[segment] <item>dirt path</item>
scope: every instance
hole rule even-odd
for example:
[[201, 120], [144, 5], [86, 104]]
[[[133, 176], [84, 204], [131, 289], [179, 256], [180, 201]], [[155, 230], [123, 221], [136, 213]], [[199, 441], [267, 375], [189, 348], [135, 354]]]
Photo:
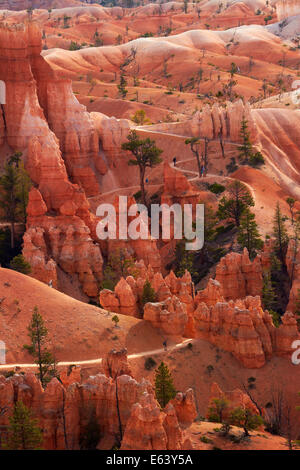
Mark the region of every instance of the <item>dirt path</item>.
[[[148, 351], [144, 351], [128, 355], [128, 360], [146, 356], [150, 356], [160, 354], [166, 352], [170, 352], [174, 350], [180, 349], [184, 347], [189, 343], [192, 343], [196, 340], [192, 339], [187, 339], [182, 342], [176, 344], [173, 346], [167, 347], [167, 351], [163, 348]], [[101, 364], [103, 358], [97, 358], [95, 359], [79, 361], [66, 361], [58, 362], [57, 366], [84, 365]], [[11, 364], [0, 365], [0, 370], [4, 370], [13, 369], [17, 367], [29, 369], [33, 369], [37, 368], [37, 364], [28, 364], [17, 363]]]

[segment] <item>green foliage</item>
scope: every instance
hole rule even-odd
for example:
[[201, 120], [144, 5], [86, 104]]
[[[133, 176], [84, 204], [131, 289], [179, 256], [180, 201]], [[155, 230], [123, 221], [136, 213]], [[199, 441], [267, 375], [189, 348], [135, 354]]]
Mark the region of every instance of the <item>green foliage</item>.
[[200, 441], [207, 444], [214, 442], [206, 436], [201, 436]]
[[233, 156], [232, 158], [231, 156], [230, 163], [226, 165], [226, 168], [228, 172], [228, 174], [235, 172], [238, 168], [237, 163], [236, 165], [236, 160]]
[[274, 216], [273, 221], [273, 235], [275, 239], [275, 252], [277, 256], [278, 256], [283, 265], [285, 262], [285, 256], [289, 239], [285, 225], [285, 217], [283, 217], [279, 204], [279, 202], [277, 202]]
[[261, 250], [263, 246], [263, 241], [260, 237], [255, 219], [255, 215], [247, 208], [246, 208], [240, 220], [240, 224], [239, 228], [238, 239], [237, 237], [238, 242], [242, 248], [246, 247], [249, 253], [250, 260], [256, 256], [257, 250]]
[[212, 402], [212, 406], [209, 407], [208, 412], [208, 417], [209, 421], [221, 423], [223, 423], [224, 419], [224, 413], [227, 408], [228, 408], [229, 404], [228, 400], [224, 398], [214, 398]]
[[146, 117], [146, 114], [144, 109], [137, 110], [131, 118], [131, 120], [138, 125], [150, 124], [150, 120]]
[[252, 413], [250, 409], [247, 408], [245, 409], [238, 407], [231, 412], [230, 418], [230, 424], [243, 428], [245, 436], [249, 436], [249, 431], [256, 429], [264, 423], [261, 416]]
[[18, 222], [26, 222], [26, 208], [28, 201], [28, 196], [31, 183], [30, 179], [24, 168], [23, 162], [21, 160], [22, 152], [17, 152], [9, 157], [6, 164], [5, 164], [3, 173], [0, 179], [0, 207], [2, 210], [2, 216], [3, 220], [8, 221], [11, 225], [11, 248], [14, 249], [15, 245], [15, 224]]
[[255, 167], [255, 168], [260, 166], [264, 164], [265, 162], [263, 155], [258, 151], [259, 152], [252, 153], [250, 157], [249, 162], [250, 166]]
[[31, 341], [29, 345], [22, 346], [36, 359], [35, 362], [38, 366], [39, 372], [39, 378], [43, 387], [45, 387], [52, 378], [57, 375], [55, 364], [55, 360], [51, 352], [47, 349], [46, 345], [48, 338], [48, 331], [45, 325], [42, 315], [38, 312], [38, 308], [34, 306], [34, 310], [31, 321], [27, 329], [28, 331], [28, 335]]
[[218, 208], [217, 215], [221, 219], [231, 219], [235, 224], [238, 228], [240, 225], [240, 221], [242, 216], [245, 212], [248, 207], [254, 206], [254, 201], [249, 191], [245, 185], [236, 179], [235, 181], [228, 186], [227, 189], [228, 196], [224, 196], [221, 200]]
[[36, 450], [40, 449], [43, 441], [41, 429], [38, 427], [38, 423], [36, 419], [33, 419], [31, 412], [21, 401], [17, 401], [14, 406], [13, 415], [9, 419], [8, 433], [7, 438], [3, 444], [3, 448], [7, 450]]
[[266, 162], [265, 161], [263, 156], [260, 151], [254, 152], [250, 138], [250, 133], [248, 129], [248, 122], [244, 116], [241, 125], [240, 135], [242, 139], [242, 144], [238, 148], [239, 152], [239, 158], [243, 164], [248, 164], [254, 167], [258, 167]]
[[263, 308], [269, 310], [273, 310], [276, 304], [276, 297], [275, 290], [272, 283], [271, 277], [271, 273], [266, 271], [263, 275], [262, 301], [263, 307]]
[[248, 121], [247, 121], [244, 116], [241, 123], [241, 126], [240, 135], [242, 139], [242, 144], [238, 148], [239, 152], [239, 159], [244, 163], [248, 163], [252, 153], [252, 145], [250, 139], [250, 134], [248, 128]]
[[128, 90], [126, 88], [127, 82], [125, 78], [124, 73], [121, 73], [120, 78], [120, 82], [117, 86], [120, 94], [123, 99], [125, 99], [128, 92]]
[[194, 255], [191, 251], [186, 250], [185, 247], [186, 240], [182, 240], [178, 242], [177, 242], [176, 246], [175, 255], [175, 269], [174, 269], [176, 276], [181, 277], [184, 275], [186, 270], [192, 274], [193, 274], [194, 270], [193, 271]]
[[162, 162], [160, 156], [163, 151], [156, 146], [154, 141], [149, 138], [144, 139], [140, 139], [140, 138], [135, 130], [132, 130], [127, 137], [128, 142], [122, 143], [122, 149], [128, 151], [129, 151], [133, 154], [134, 158], [129, 160], [128, 165], [138, 166], [140, 174], [140, 181], [142, 197], [142, 202], [146, 205], [145, 181], [144, 183], [146, 168], [152, 168], [156, 166]]
[[71, 41], [69, 48], [70, 51], [74, 51], [79, 50], [81, 49], [81, 45], [79, 44], [75, 41]]
[[106, 289], [113, 290], [116, 285], [122, 276], [125, 278], [129, 275], [135, 275], [134, 268], [134, 258], [128, 254], [127, 250], [121, 248], [116, 250], [109, 255], [109, 258], [103, 272], [103, 279], [101, 285], [101, 289]]
[[155, 372], [155, 394], [156, 398], [160, 405], [163, 410], [168, 403], [168, 402], [176, 396], [176, 391], [174, 386], [172, 377], [167, 365], [162, 361], [158, 368]]
[[151, 302], [155, 302], [157, 297], [155, 291], [151, 285], [150, 281], [147, 279], [144, 284], [143, 289], [141, 300], [142, 305], [144, 306], [146, 303]]
[[118, 316], [116, 315], [115, 314], [112, 318], [112, 321], [115, 325], [116, 328], [119, 322], [120, 321]]
[[10, 267], [11, 269], [27, 275], [28, 273], [29, 275], [31, 271], [31, 267], [30, 265], [26, 260], [22, 254], [18, 254], [20, 255], [15, 256], [10, 263]]
[[213, 193], [218, 195], [219, 194], [223, 193], [225, 191], [226, 187], [216, 182], [209, 186], [209, 190]]

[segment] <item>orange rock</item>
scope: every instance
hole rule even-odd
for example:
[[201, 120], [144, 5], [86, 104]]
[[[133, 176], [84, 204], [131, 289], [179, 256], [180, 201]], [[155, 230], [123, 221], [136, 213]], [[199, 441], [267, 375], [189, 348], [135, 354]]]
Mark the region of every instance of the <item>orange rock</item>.
[[221, 284], [225, 300], [243, 298], [249, 295], [254, 296], [261, 295], [262, 289], [262, 268], [260, 256], [257, 256], [252, 262], [250, 261], [247, 249], [245, 248], [242, 254], [231, 252], [221, 259], [216, 268], [216, 280]]
[[104, 372], [108, 377], [112, 377], [114, 379], [121, 375], [126, 375], [133, 376], [127, 359], [127, 348], [122, 348], [124, 349], [118, 350], [112, 349], [107, 355], [107, 357], [103, 360], [102, 364], [102, 368]]
[[214, 408], [214, 399], [219, 399], [224, 398], [228, 403], [228, 407], [224, 409], [223, 417], [225, 420], [235, 408], [239, 408], [246, 409], [250, 410], [253, 414], [259, 415], [259, 411], [250, 398], [247, 394], [238, 389], [224, 393], [220, 388], [218, 384], [214, 382], [211, 386], [207, 417], [209, 417], [209, 409], [210, 407]]

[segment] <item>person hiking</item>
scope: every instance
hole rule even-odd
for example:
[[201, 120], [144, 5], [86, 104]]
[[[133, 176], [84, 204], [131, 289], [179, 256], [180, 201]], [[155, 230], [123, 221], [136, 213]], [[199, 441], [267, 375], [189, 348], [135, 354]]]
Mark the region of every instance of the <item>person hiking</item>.
[[201, 170], [201, 177], [204, 177], [205, 171], [205, 167], [206, 166], [202, 165]]
[[175, 168], [176, 165], [176, 157], [173, 158], [173, 164]]
[[165, 339], [163, 343], [164, 348], [165, 352], [167, 349], [167, 342]]

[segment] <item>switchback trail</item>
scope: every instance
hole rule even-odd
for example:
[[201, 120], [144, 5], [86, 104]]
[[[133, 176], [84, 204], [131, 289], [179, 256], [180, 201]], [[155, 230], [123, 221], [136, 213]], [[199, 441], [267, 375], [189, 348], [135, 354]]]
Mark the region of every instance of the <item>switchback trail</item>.
[[[187, 339], [182, 342], [166, 348], [168, 349], [166, 350], [163, 348], [147, 351], [145, 351], [128, 355], [128, 359], [133, 359], [147, 356], [160, 354], [164, 352], [170, 352], [185, 347], [188, 343], [192, 343], [196, 340], [192, 339]], [[57, 366], [84, 365], [101, 364], [103, 358], [97, 358], [95, 359], [86, 360], [80, 361], [66, 361], [58, 362]], [[17, 367], [29, 369], [34, 369], [38, 367], [36, 364], [28, 364], [16, 363], [14, 364], [10, 364], [0, 365], [0, 370], [13, 369]]]

